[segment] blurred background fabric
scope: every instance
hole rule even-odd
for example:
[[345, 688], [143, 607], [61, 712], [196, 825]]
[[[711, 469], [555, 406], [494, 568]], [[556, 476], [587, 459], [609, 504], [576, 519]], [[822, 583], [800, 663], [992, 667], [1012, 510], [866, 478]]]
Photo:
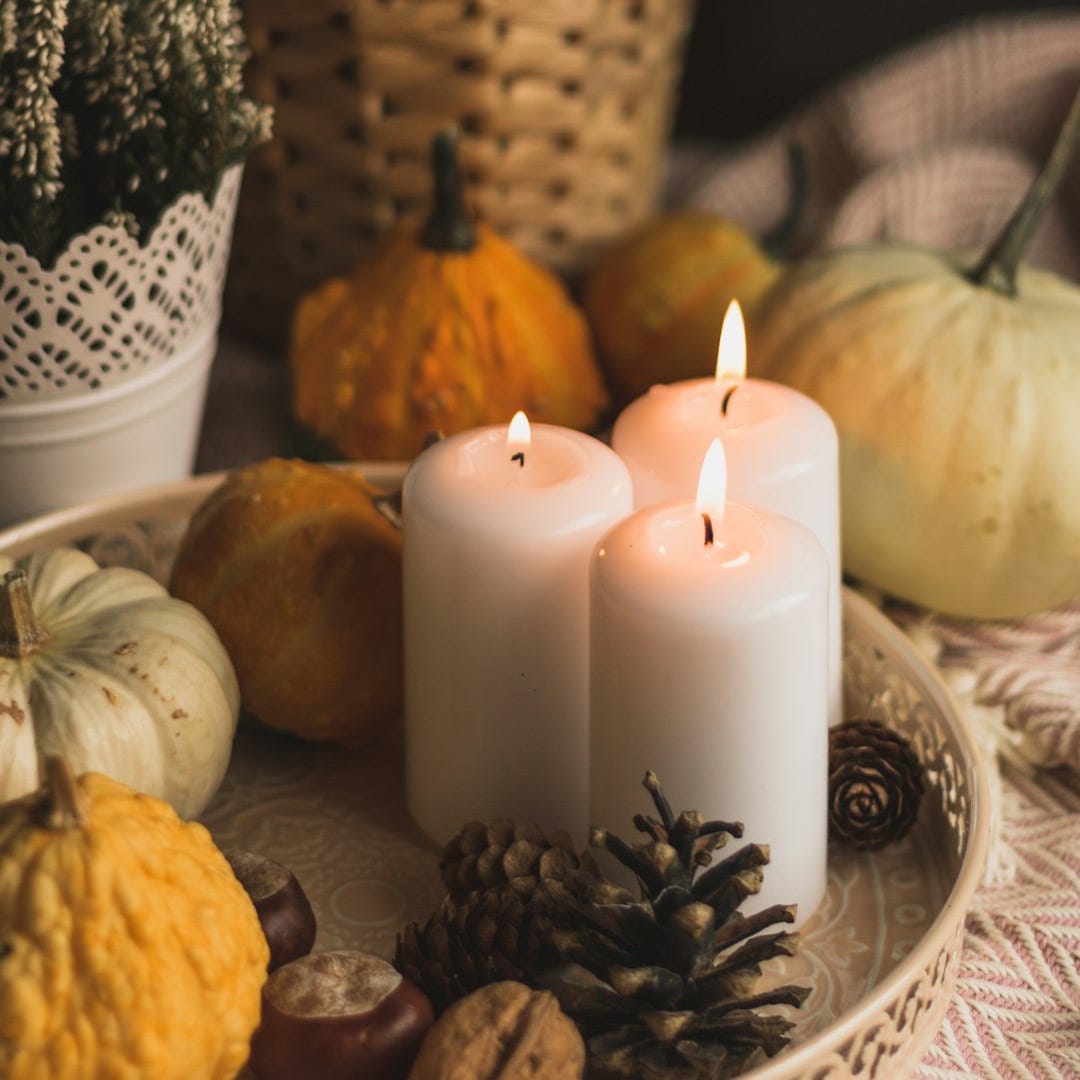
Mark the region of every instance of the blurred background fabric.
[[1080, 10], [1075, 0], [790, 0], [758, 0], [740, 5], [722, 0], [700, 0], [688, 42], [676, 124], [676, 136], [736, 142], [758, 135], [837, 82], [911, 45], [925, 41], [958, 24], [991, 15]]
[[[996, 235], [1043, 162], [1080, 83], [1080, 10], [988, 18], [963, 23], [850, 76], [797, 108], [766, 132], [731, 152], [700, 151], [669, 195], [672, 200], [725, 214], [761, 233], [782, 216], [792, 194], [787, 146], [796, 143], [805, 154], [807, 195], [792, 250], [797, 252], [889, 238], [955, 250], [980, 249]], [[1032, 242], [1028, 260], [1076, 279], [1080, 276], [1080, 163], [1076, 163]]]

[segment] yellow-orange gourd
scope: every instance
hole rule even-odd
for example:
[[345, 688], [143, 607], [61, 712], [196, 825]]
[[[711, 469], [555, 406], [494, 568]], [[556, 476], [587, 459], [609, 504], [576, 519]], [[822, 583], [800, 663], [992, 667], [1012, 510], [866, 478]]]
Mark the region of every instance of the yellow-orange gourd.
[[734, 222], [711, 214], [683, 212], [654, 219], [610, 247], [591, 271], [584, 289], [584, 304], [611, 391], [620, 404], [636, 398], [652, 385], [705, 376], [714, 370], [720, 330], [728, 303], [736, 298], [749, 313], [780, 272], [780, 266], [766, 254], [752, 235]]
[[175, 595], [191, 602], [213, 625], [233, 658], [244, 708], [268, 725], [310, 739], [357, 744], [369, 741], [397, 720], [401, 706], [401, 533], [384, 518], [373, 501], [378, 492], [357, 474], [299, 461], [272, 459], [235, 471], [196, 511], [182, 540], [169, 585]]
[[294, 413], [306, 425], [351, 459], [409, 459], [419, 452], [429, 431], [451, 433], [484, 424], [506, 422], [520, 408], [532, 419], [586, 430], [596, 424], [608, 401], [594, 358], [585, 319], [555, 275], [528, 260], [488, 226], [470, 224], [463, 215], [453, 139], [443, 135], [435, 141], [436, 209], [425, 227], [402, 226], [347, 278], [326, 281], [301, 301], [294, 320], [290, 355]]
[[61, 759], [46, 761], [46, 789], [0, 806], [0, 1076], [12, 1080], [231, 1080], [246, 1061], [250, 1036], [257, 1025], [269, 950], [252, 903], [202, 825], [182, 822], [167, 804], [93, 772], [76, 780]]

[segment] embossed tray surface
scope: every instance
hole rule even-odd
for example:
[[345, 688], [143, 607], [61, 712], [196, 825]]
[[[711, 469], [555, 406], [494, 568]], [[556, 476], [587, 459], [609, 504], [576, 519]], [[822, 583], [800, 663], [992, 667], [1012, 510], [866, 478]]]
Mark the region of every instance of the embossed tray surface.
[[[788, 1050], [748, 1075], [756, 1079], [906, 1076], [938, 1030], [952, 991], [965, 916], [985, 861], [989, 838], [988, 801], [975, 744], [939, 678], [896, 627], [860, 596], [844, 592], [845, 712], [881, 719], [910, 739], [926, 768], [929, 785], [918, 824], [905, 840], [875, 854], [830, 848], [827, 898], [803, 931], [803, 945], [796, 958], [769, 965], [768, 982], [795, 981], [813, 987]], [[429, 914], [443, 896], [437, 868], [438, 851], [413, 825], [404, 806], [401, 738], [393, 734], [366, 752], [312, 745], [244, 724], [239, 732], [225, 783], [203, 818], [220, 846], [255, 850], [289, 865], [308, 891], [319, 921], [316, 949], [358, 948], [390, 956], [400, 927]], [[0, 552], [11, 555], [62, 544], [79, 544], [103, 564], [134, 566], [165, 582], [188, 517], [222, 477], [215, 474], [65, 510], [0, 532]], [[392, 487], [403, 474], [399, 465], [372, 465], [362, 469], [370, 481]]]

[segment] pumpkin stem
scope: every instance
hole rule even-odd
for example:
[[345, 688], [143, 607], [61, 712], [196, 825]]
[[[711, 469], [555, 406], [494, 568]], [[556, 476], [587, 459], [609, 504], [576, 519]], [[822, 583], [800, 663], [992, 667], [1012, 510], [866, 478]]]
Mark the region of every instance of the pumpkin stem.
[[476, 232], [465, 211], [462, 183], [457, 154], [458, 138], [455, 129], [447, 129], [436, 134], [432, 141], [432, 164], [434, 179], [433, 209], [421, 233], [421, 243], [429, 250], [444, 252], [469, 252], [476, 246]]
[[786, 257], [802, 218], [807, 196], [807, 174], [805, 152], [800, 143], [793, 141], [786, 145], [791, 191], [787, 205], [781, 217], [760, 239], [760, 247], [775, 260]]
[[37, 620], [32, 608], [26, 571], [20, 568], [9, 571], [0, 578], [0, 657], [7, 659], [21, 659], [36, 653], [49, 636]]
[[65, 760], [58, 755], [46, 755], [43, 761], [44, 783], [43, 799], [40, 806], [39, 819], [45, 827], [51, 830], [59, 830], [77, 827], [84, 823], [88, 814], [88, 805], [85, 795], [79, 787], [76, 778]]
[[973, 284], [990, 288], [1012, 298], [1017, 295], [1016, 277], [1020, 261], [1046, 206], [1052, 198], [1080, 141], [1080, 92], [1074, 100], [1046, 163], [1003, 230], [968, 276]]

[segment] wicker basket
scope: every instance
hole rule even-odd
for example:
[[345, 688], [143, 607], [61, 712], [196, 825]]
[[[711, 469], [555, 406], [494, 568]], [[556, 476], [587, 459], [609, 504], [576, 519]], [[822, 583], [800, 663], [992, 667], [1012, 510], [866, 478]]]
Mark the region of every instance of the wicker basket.
[[534, 257], [570, 274], [584, 264], [602, 244], [648, 214], [654, 206], [692, 0], [248, 0], [242, 7], [251, 54], [247, 83], [253, 96], [276, 107], [275, 139], [250, 159], [246, 172], [226, 301], [227, 319], [264, 339], [280, 341], [299, 290], [347, 268], [400, 217], [424, 212], [429, 188], [429, 139], [440, 128], [456, 123], [462, 133], [461, 157], [474, 210]]

